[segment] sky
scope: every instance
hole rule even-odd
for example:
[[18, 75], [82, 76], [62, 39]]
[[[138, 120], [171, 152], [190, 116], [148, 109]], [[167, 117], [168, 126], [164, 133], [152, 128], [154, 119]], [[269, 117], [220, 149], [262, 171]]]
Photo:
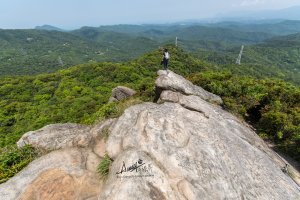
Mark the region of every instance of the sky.
[[244, 10], [282, 9], [300, 4], [300, 0], [0, 0], [0, 28], [33, 28], [38, 25], [48, 24], [66, 29], [71, 29], [78, 28], [82, 26], [95, 26], [117, 24], [131, 24], [154, 23], [166, 23], [192, 19], [200, 19], [211, 18], [220, 14]]

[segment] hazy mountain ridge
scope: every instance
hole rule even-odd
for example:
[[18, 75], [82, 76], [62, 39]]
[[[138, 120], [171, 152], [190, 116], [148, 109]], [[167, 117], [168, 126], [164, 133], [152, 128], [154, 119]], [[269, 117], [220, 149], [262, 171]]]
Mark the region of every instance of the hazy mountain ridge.
[[85, 39], [112, 47], [116, 49], [124, 51], [124, 57], [126, 57], [126, 53], [130, 53], [134, 54], [134, 58], [145, 52], [157, 48], [160, 44], [159, 42], [146, 37], [131, 35], [127, 33], [121, 33], [113, 31], [103, 30], [92, 27], [83, 27], [83, 28], [70, 32], [73, 34], [81, 37]]
[[43, 25], [41, 26], [36, 26], [35, 29], [40, 30], [55, 31], [67, 31], [60, 28], [50, 25]]
[[242, 22], [236, 22], [232, 21], [222, 22], [216, 23], [206, 24], [207, 26], [218, 27], [230, 28], [230, 29], [249, 32], [261, 32], [276, 35], [285, 35], [292, 34], [300, 32], [300, 21], [296, 20], [277, 20], [273, 22], [271, 22], [263, 20], [264, 21]]
[[101, 26], [93, 29], [101, 31], [106, 30], [123, 33], [151, 38], [161, 41], [169, 41], [170, 39], [174, 40], [176, 36], [177, 38], [185, 40], [200, 40], [198, 39], [207, 40], [213, 40], [217, 41], [226, 40], [232, 42], [237, 42], [256, 43], [272, 37], [275, 35], [262, 32], [253, 33], [254, 31], [249, 32], [232, 29], [225, 27], [220, 26], [220, 27], [209, 26], [205, 24], [189, 25], [175, 25], [169, 24], [171, 25], [127, 25], [105, 26]]

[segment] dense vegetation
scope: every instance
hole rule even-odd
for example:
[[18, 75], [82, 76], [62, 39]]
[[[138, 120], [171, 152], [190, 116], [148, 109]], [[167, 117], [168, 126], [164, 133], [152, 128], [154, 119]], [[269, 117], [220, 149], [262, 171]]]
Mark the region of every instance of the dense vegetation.
[[233, 75], [228, 72], [204, 72], [191, 75], [188, 77], [193, 83], [199, 85], [212, 92], [221, 96], [224, 101], [224, 105], [226, 109], [245, 118], [248, 121], [256, 128], [259, 135], [276, 143], [277, 147], [300, 162], [300, 88], [283, 81], [274, 79], [264, 79], [260, 80], [250, 77]]
[[240, 50], [240, 47], [231, 47], [227, 45], [217, 46], [211, 42], [209, 46], [211, 50], [206, 50], [209, 48], [202, 47], [198, 48], [196, 47], [192, 53], [196, 57], [209, 62], [217, 64], [220, 68], [227, 69], [234, 73], [254, 76], [259, 78], [270, 77], [274, 77], [286, 80], [297, 85], [300, 85], [300, 38], [299, 34], [287, 35], [289, 36], [276, 37], [259, 44], [253, 45], [246, 45], [243, 52], [241, 66], [231, 64], [235, 62]]
[[21, 170], [25, 167], [39, 155], [38, 151], [29, 146], [26, 146], [21, 149], [15, 149], [17, 148], [12, 146], [8, 146], [4, 148], [1, 148], [0, 153], [0, 184], [6, 181], [11, 177]]

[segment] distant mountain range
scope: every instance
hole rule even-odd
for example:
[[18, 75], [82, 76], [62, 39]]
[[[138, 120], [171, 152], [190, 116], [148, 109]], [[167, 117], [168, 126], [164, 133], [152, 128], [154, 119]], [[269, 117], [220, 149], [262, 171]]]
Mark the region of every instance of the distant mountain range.
[[64, 30], [59, 28], [51, 25], [43, 25], [41, 26], [37, 26], [34, 28], [40, 30], [55, 31], [66, 31]]

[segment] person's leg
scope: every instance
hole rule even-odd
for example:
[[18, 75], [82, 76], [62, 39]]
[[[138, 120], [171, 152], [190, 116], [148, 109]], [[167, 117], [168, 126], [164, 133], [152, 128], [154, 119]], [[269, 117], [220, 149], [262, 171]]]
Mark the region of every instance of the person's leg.
[[168, 70], [168, 59], [166, 59], [166, 70]]
[[165, 59], [163, 60], [164, 70], [167, 70], [167, 59]]

